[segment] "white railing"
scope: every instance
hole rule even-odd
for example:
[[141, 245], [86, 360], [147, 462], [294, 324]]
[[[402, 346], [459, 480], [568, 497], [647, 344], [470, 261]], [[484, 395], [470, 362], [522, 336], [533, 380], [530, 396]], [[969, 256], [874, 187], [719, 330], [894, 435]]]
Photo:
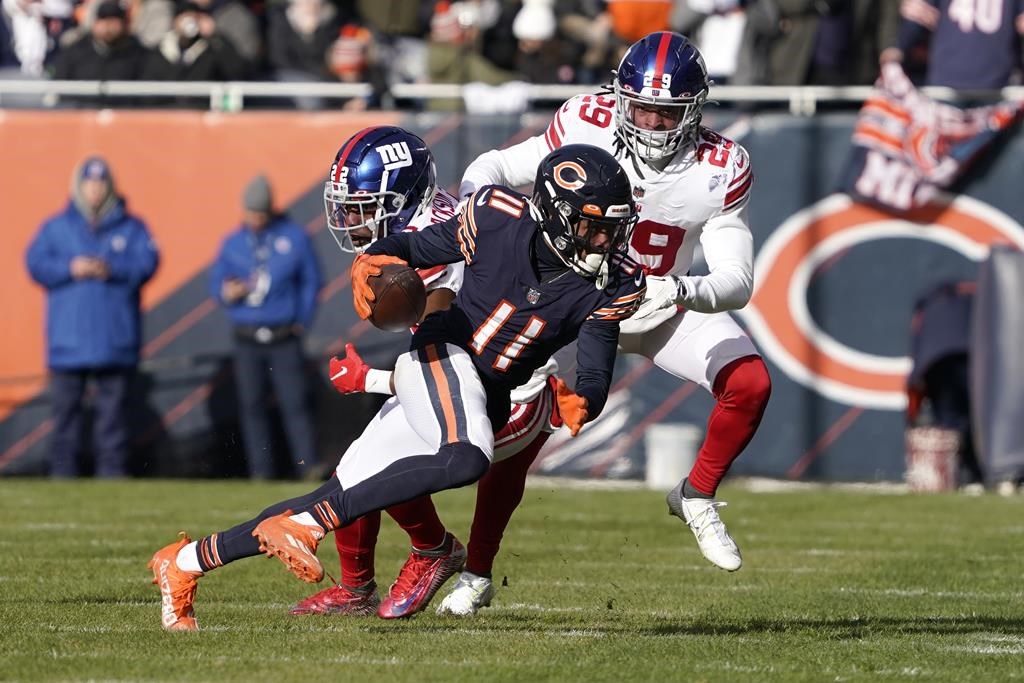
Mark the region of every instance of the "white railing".
[[[120, 98], [196, 97], [208, 100], [210, 109], [216, 111], [240, 111], [248, 100], [272, 98], [313, 97], [328, 99], [345, 99], [368, 96], [372, 91], [370, 84], [248, 82], [92, 81], [21, 80], [0, 80], [0, 107], [29, 103], [44, 107], [58, 106], [61, 97], [82, 97], [101, 98], [114, 104]], [[873, 91], [870, 86], [825, 87], [821, 86], [723, 86], [713, 86], [711, 98], [722, 103], [786, 104], [794, 115], [813, 115], [821, 102], [861, 102]], [[406, 100], [462, 99], [463, 86], [456, 84], [395, 84], [389, 90], [391, 97]], [[959, 99], [989, 99], [1024, 100], [1024, 86], [1012, 86], [999, 91], [958, 92], [948, 88], [927, 87], [922, 90], [932, 98], [952, 101]], [[530, 85], [525, 90], [528, 100], [537, 103], [558, 103], [580, 92], [594, 92], [599, 86], [565, 85]]]

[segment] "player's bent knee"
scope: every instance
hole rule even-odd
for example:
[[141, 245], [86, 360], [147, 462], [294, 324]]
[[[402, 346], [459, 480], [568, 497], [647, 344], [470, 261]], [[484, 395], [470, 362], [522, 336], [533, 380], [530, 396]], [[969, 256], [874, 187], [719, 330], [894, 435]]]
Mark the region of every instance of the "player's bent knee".
[[437, 454], [446, 459], [446, 471], [448, 479], [448, 488], [456, 488], [468, 485], [480, 479], [487, 471], [490, 465], [490, 461], [484, 451], [479, 447], [467, 442], [456, 442], [442, 445]]
[[770, 375], [764, 362], [759, 356], [749, 356], [735, 361], [724, 368], [721, 374], [721, 391], [718, 396], [719, 400], [730, 404], [753, 408], [763, 408], [767, 403], [771, 393], [772, 385]]

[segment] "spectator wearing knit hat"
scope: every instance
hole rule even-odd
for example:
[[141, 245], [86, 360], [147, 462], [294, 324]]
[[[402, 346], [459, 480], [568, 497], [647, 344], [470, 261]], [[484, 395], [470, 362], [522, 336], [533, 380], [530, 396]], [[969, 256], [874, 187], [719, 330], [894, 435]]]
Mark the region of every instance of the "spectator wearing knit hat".
[[557, 22], [553, 7], [553, 0], [524, 0], [522, 7], [516, 15], [512, 25], [513, 34], [518, 42], [516, 69], [527, 82], [543, 84], [570, 83], [574, 82], [576, 71], [574, 65], [579, 57], [572, 44], [565, 41], [557, 34]]
[[94, 384], [92, 446], [97, 477], [122, 477], [128, 473], [129, 435], [127, 416], [129, 390], [138, 361], [141, 338], [140, 290], [157, 269], [158, 252], [143, 222], [127, 212], [124, 200], [117, 194], [111, 169], [104, 159], [91, 156], [72, 173], [72, 197], [64, 211], [44, 222], [25, 256], [31, 277], [47, 291], [47, 357], [51, 375], [50, 394], [54, 425], [51, 452], [51, 476], [61, 478], [75, 477], [82, 473], [84, 396], [87, 384]]
[[272, 390], [276, 396], [295, 473], [304, 477], [313, 474], [316, 461], [313, 421], [302, 341], [303, 333], [312, 325], [321, 278], [311, 242], [303, 228], [275, 211], [271, 186], [265, 176], [257, 175], [245, 188], [242, 199], [242, 224], [224, 240], [218, 257], [210, 271], [211, 294], [223, 307], [234, 330], [235, 344], [234, 368], [239, 400], [240, 420], [250, 477], [265, 479], [276, 476], [277, 469], [272, 447], [270, 419], [267, 410], [267, 399]]

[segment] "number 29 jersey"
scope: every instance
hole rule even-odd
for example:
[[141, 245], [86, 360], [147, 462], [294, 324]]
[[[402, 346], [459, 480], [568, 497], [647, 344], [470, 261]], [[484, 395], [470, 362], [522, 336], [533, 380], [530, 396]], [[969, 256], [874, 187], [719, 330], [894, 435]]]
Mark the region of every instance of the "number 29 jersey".
[[[630, 244], [629, 256], [653, 275], [685, 275], [691, 267], [696, 244], [705, 240], [704, 233], [719, 229], [714, 218], [741, 213], [748, 201], [753, 181], [751, 165], [744, 147], [702, 127], [695, 144], [679, 151], [662, 172], [645, 166], [638, 171], [633, 161], [620, 152], [620, 161], [631, 182], [640, 217]], [[497, 153], [499, 160], [482, 163], [482, 157], [469, 166], [463, 180], [463, 195], [468, 188], [496, 182], [517, 186], [532, 182], [538, 162], [550, 151], [567, 144], [582, 143], [597, 146], [613, 153], [617, 151], [614, 118], [615, 99], [609, 95], [580, 95], [567, 100], [557, 112], [544, 134]], [[750, 237], [744, 216], [727, 222], [727, 227], [744, 229]]]

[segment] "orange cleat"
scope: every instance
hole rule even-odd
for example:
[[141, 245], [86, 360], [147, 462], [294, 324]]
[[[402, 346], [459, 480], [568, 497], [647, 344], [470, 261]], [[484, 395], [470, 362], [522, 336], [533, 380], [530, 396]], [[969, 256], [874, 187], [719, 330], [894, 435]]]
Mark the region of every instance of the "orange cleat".
[[161, 596], [161, 618], [163, 629], [170, 631], [194, 631], [198, 629], [193, 609], [193, 605], [197, 588], [197, 579], [202, 576], [202, 572], [190, 572], [179, 569], [176, 563], [178, 552], [192, 540], [182, 531], [179, 540], [166, 546], [155, 553], [148, 564], [154, 575], [152, 583], [160, 588]]
[[295, 576], [304, 581], [312, 583], [320, 582], [324, 576], [324, 569], [316, 556], [317, 546], [326, 533], [319, 527], [302, 524], [291, 519], [291, 510], [266, 519], [259, 523], [251, 534], [259, 540], [260, 545], [259, 549], [270, 557], [277, 556]]

